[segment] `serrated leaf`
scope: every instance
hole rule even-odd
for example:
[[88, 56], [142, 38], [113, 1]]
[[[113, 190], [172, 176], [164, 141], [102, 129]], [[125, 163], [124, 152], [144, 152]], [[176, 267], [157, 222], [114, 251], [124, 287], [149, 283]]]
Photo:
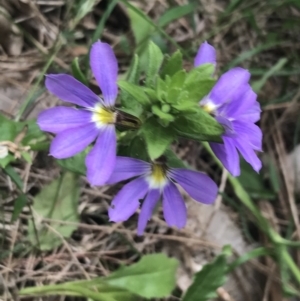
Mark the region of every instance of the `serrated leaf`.
[[156, 83], [156, 88], [157, 98], [162, 102], [164, 102], [166, 99], [167, 93], [167, 89], [168, 85], [167, 85], [166, 81], [165, 81], [158, 77]]
[[214, 68], [215, 68], [213, 64], [204, 64], [202, 65], [194, 68], [186, 75], [185, 85], [190, 84], [188, 83], [198, 81], [200, 80], [207, 79], [211, 78], [213, 73], [214, 73]]
[[164, 127], [160, 124], [158, 122], [153, 116], [145, 121], [141, 130], [145, 140], [147, 147], [148, 153], [152, 161], [160, 156], [161, 156], [174, 139], [174, 133], [171, 127]]
[[167, 57], [164, 62], [161, 73], [161, 77], [164, 78], [165, 78], [166, 75], [169, 75], [171, 77], [176, 73], [181, 70], [182, 70], [182, 54], [178, 49], [171, 57]]
[[209, 94], [215, 83], [215, 80], [211, 78], [206, 79], [198, 80], [194, 82], [190, 82], [183, 87], [184, 90], [188, 91], [189, 95], [189, 101], [192, 101], [197, 103], [204, 97]]
[[166, 99], [167, 102], [173, 105], [174, 104], [175, 104], [180, 100], [180, 96], [182, 92], [182, 89], [177, 87], [173, 87], [168, 89], [168, 93]]
[[110, 285], [125, 289], [144, 298], [161, 298], [169, 296], [175, 286], [175, 276], [178, 265], [178, 261], [172, 258], [168, 258], [165, 254], [144, 255], [141, 260], [137, 263], [127, 267], [123, 267], [106, 278], [105, 281]]
[[186, 73], [183, 69], [172, 76], [171, 81], [167, 88], [167, 96], [166, 101], [169, 103], [177, 103], [178, 98], [179, 98], [182, 91], [182, 86], [183, 86], [186, 75]]
[[159, 117], [160, 119], [170, 122], [174, 121], [175, 118], [171, 114], [163, 112], [157, 105], [154, 105], [150, 108], [152, 109], [152, 113]]
[[144, 87], [144, 89], [143, 87], [144, 91], [151, 100], [152, 104], [154, 101], [155, 103], [158, 98], [158, 95], [155, 90], [154, 90], [150, 88]]
[[194, 280], [192, 284], [188, 289], [186, 293], [183, 298], [183, 301], [205, 301], [210, 300], [217, 297], [216, 290], [224, 284], [226, 280], [227, 266], [227, 262], [225, 254], [221, 254], [211, 263], [204, 266], [201, 271], [196, 274]]
[[150, 41], [148, 46], [148, 50], [147, 54], [148, 60], [146, 74], [146, 86], [151, 88], [154, 84], [163, 60], [163, 55], [160, 49], [156, 44], [151, 41]]
[[150, 101], [148, 97], [145, 93], [142, 87], [136, 85], [125, 81], [118, 81], [118, 85], [121, 89], [121, 90], [126, 92], [138, 102], [142, 105], [149, 105], [150, 103]]
[[197, 113], [199, 109], [198, 110], [198, 105], [193, 102], [189, 101], [185, 101], [185, 102], [178, 104], [172, 104], [172, 107], [177, 110], [179, 111], [191, 113]]
[[66, 173], [59, 178], [43, 188], [39, 194], [34, 199], [33, 207], [35, 223], [38, 233], [38, 242], [32, 221], [29, 222], [28, 231], [28, 238], [32, 244], [37, 245], [39, 244], [40, 250], [50, 250], [60, 245], [62, 241], [59, 235], [65, 238], [69, 238], [73, 232], [77, 227], [71, 224], [62, 224], [55, 222], [49, 222], [49, 228], [42, 222], [44, 217], [45, 218], [74, 223], [79, 222], [77, 210], [79, 194], [79, 187], [77, 182], [77, 178], [74, 174]]
[[187, 117], [183, 115], [178, 117], [173, 124], [175, 129], [179, 136], [199, 141], [222, 142], [221, 136], [224, 131], [223, 127], [211, 116], [206, 112], [200, 108], [198, 108], [197, 112], [193, 114], [189, 114]]
[[184, 84], [187, 74], [185, 70], [180, 70], [171, 77], [171, 81], [169, 85], [169, 88], [175, 88], [173, 87], [181, 88]]

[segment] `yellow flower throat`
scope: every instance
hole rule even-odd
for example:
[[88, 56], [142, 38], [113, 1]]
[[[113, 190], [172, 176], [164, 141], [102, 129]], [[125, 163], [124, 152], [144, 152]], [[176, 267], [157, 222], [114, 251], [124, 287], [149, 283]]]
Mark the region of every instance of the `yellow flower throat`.
[[155, 162], [152, 166], [151, 176], [149, 177], [150, 185], [153, 188], [160, 188], [164, 186], [167, 182], [168, 180], [166, 175], [166, 171], [167, 171], [164, 165], [160, 164], [155, 164]]
[[111, 124], [115, 123], [116, 121], [116, 113], [112, 111], [111, 110], [101, 106], [97, 106], [94, 110], [92, 120], [95, 122], [100, 125]]

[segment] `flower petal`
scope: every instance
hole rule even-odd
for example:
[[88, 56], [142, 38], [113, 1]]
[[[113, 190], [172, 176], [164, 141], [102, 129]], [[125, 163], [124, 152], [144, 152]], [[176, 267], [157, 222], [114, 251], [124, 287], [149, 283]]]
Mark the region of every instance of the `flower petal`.
[[108, 212], [110, 221], [119, 222], [127, 220], [136, 211], [140, 204], [139, 201], [141, 199], [146, 195], [148, 189], [148, 185], [146, 181], [142, 177], [132, 181], [124, 186], [117, 194], [112, 202]]
[[144, 231], [148, 221], [151, 217], [154, 209], [160, 197], [160, 191], [157, 189], [153, 189], [155, 190], [150, 190], [143, 203], [139, 217], [138, 222], [138, 235], [142, 235]]
[[111, 175], [115, 166], [116, 158], [116, 137], [115, 128], [112, 124], [104, 128], [98, 138], [94, 147], [88, 154], [85, 161], [87, 168], [87, 178], [89, 182], [92, 186], [105, 184]]
[[241, 85], [239, 89], [237, 89], [236, 93], [233, 94], [231, 99], [230, 102], [226, 102], [218, 109], [218, 113], [229, 118], [233, 118], [237, 117], [243, 112], [250, 106], [253, 104], [256, 98], [256, 94], [253, 91], [250, 85], [247, 83], [248, 84]]
[[253, 149], [246, 144], [241, 141], [237, 139], [235, 139], [235, 144], [241, 154], [244, 158], [253, 168], [258, 173], [262, 166], [262, 163]]
[[248, 108], [246, 112], [245, 112], [238, 117], [242, 120], [243, 120], [255, 123], [256, 122], [260, 119], [261, 109], [260, 105], [258, 101], [255, 101], [253, 105], [249, 108]]
[[115, 167], [110, 177], [106, 183], [107, 184], [112, 184], [138, 176], [139, 176], [148, 172], [151, 171], [151, 165], [148, 163], [144, 161], [128, 157], [117, 156], [116, 161]]
[[99, 102], [99, 97], [95, 94], [87, 87], [73, 77], [69, 75], [65, 74], [50, 74], [46, 76], [45, 87], [53, 94], [62, 100], [72, 103], [79, 106], [86, 107], [91, 108], [89, 107], [94, 107], [97, 102]]
[[216, 120], [223, 126], [225, 133], [226, 136], [232, 136], [232, 137], [236, 136], [236, 133], [234, 131], [232, 122], [228, 119], [222, 116], [216, 116]]
[[187, 218], [187, 210], [183, 199], [177, 188], [174, 183], [170, 182], [165, 187], [163, 191], [163, 205], [164, 217], [166, 221], [169, 226], [175, 226], [179, 228], [181, 228], [185, 226]]
[[256, 150], [261, 151], [262, 149], [262, 132], [260, 128], [256, 125], [253, 123], [245, 121], [239, 120], [235, 120], [237, 121], [233, 121], [234, 130], [237, 134], [237, 136], [235, 140], [243, 141], [243, 144], [246, 144], [250, 147]]
[[99, 131], [93, 123], [83, 126], [66, 130], [58, 134], [53, 140], [50, 147], [50, 155], [58, 159], [61, 159], [71, 157], [85, 149], [88, 145], [94, 141], [99, 133]]
[[232, 101], [233, 96], [237, 93], [240, 93], [240, 89], [245, 89], [245, 84], [250, 80], [250, 74], [248, 70], [241, 68], [237, 67], [228, 71], [221, 76], [213, 88], [211, 92], [209, 97], [212, 102], [217, 105], [220, 105], [226, 102]]
[[223, 140], [224, 144], [214, 143], [210, 143], [210, 145], [213, 151], [217, 157], [222, 163], [227, 170], [234, 176], [236, 176], [240, 175], [240, 171], [239, 156], [233, 141], [232, 138], [226, 137], [223, 136]]
[[212, 204], [215, 200], [217, 196], [218, 191], [218, 187], [214, 181], [210, 177], [203, 173], [186, 169], [180, 168], [172, 168], [171, 171], [171, 176], [177, 183], [181, 185], [188, 194], [194, 199], [199, 202], [206, 204]]
[[216, 51], [214, 47], [209, 44], [205, 41], [205, 42], [201, 44], [198, 51], [196, 56], [194, 60], [194, 66], [196, 67], [206, 63], [210, 63], [211, 64], [216, 65]]
[[74, 108], [58, 106], [53, 108], [48, 109], [40, 113], [37, 120], [37, 123], [42, 131], [45, 131], [53, 133], [59, 133], [65, 130], [72, 128], [78, 127], [86, 124], [92, 121], [91, 118], [91, 112], [83, 110], [79, 110]]
[[90, 53], [90, 65], [93, 73], [101, 89], [103, 95], [104, 101], [108, 106], [113, 106], [118, 93], [117, 81], [118, 69], [118, 64], [116, 58], [112, 49], [109, 44], [98, 41], [92, 45]]

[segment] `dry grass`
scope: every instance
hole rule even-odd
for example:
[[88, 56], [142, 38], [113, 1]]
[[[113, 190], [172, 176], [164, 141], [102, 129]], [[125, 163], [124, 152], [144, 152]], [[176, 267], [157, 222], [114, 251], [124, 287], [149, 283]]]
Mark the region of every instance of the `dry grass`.
[[[18, 221], [12, 224], [10, 219], [17, 191], [14, 183], [4, 174], [0, 172], [1, 206], [5, 210], [0, 225], [1, 236], [0, 271], [0, 294], [3, 300], [17, 300], [16, 290], [28, 286], [62, 282], [74, 279], [87, 279], [102, 275], [107, 275], [121, 264], [129, 264], [135, 261], [143, 254], [162, 251], [181, 260], [181, 269], [178, 279], [178, 286], [184, 290], [192, 274], [219, 252], [224, 242], [218, 240], [218, 228], [209, 228], [216, 217], [225, 216], [229, 221], [228, 232], [237, 230], [238, 241], [230, 241], [236, 249], [242, 246], [238, 253], [252, 246], [247, 240], [247, 231], [252, 231], [257, 244], [269, 245], [269, 241], [253, 224], [253, 218], [239, 205], [240, 209], [224, 207], [222, 197], [218, 201], [218, 205], [210, 213], [208, 220], [200, 218], [208, 212], [200, 206], [198, 210], [188, 199], [190, 223], [185, 230], [168, 229], [159, 210], [147, 227], [147, 232], [142, 238], [136, 237], [136, 216], [123, 224], [108, 225], [106, 221], [109, 202], [115, 191], [111, 187], [91, 188], [83, 177], [79, 206], [80, 222], [71, 238], [66, 240], [57, 233], [63, 245], [49, 252], [41, 252], [25, 240], [29, 221], [32, 217], [30, 205], [24, 209]], [[278, 71], [286, 71], [286, 75], [272, 75], [259, 92], [259, 99], [264, 109], [260, 125], [264, 132], [264, 160], [272, 162], [277, 169], [281, 185], [272, 204], [261, 197], [258, 201], [261, 211], [279, 233], [287, 233], [291, 220], [295, 223], [291, 237], [300, 240], [299, 210], [290, 171], [286, 166], [286, 154], [294, 148], [294, 141], [299, 142], [297, 127], [299, 107], [299, 58], [300, 48], [299, 23], [300, 9], [292, 5], [281, 5], [279, 1], [243, 1], [228, 13], [229, 1], [211, 0], [201, 0], [195, 15], [176, 20], [167, 26], [164, 31], [192, 55], [202, 40], [207, 39], [218, 48], [218, 70], [234, 63], [239, 54], [257, 50], [255, 55], [249, 54], [246, 59], [241, 58], [238, 64], [253, 71], [254, 80], [259, 80], [282, 57], [289, 58], [285, 68]], [[24, 100], [42, 72], [68, 72], [73, 57], [87, 54], [92, 35], [101, 17], [105, 12], [109, 1], [98, 1], [93, 10], [76, 24], [75, 2], [66, 0], [36, 1], [1, 0], [0, 5], [0, 108], [7, 116], [15, 116]], [[250, 280], [235, 281], [218, 292], [221, 300], [262, 300], [279, 301], [284, 300], [279, 284], [279, 273], [277, 264], [269, 257], [259, 261], [253, 261], [248, 268], [249, 276], [261, 279], [260, 283]], [[32, 153], [33, 164], [16, 164], [15, 169], [24, 182], [24, 191], [31, 201], [40, 190], [60, 174], [61, 170], [46, 153]], [[123, 52], [121, 42], [124, 35], [134, 45], [128, 17], [123, 4], [118, 4], [108, 19], [101, 37], [115, 47], [122, 71], [127, 70], [131, 56]], [[178, 155], [192, 166], [208, 172], [220, 185], [220, 189], [235, 201], [231, 188], [227, 185], [226, 174], [218, 169], [204, 149], [198, 144], [182, 140], [175, 148]], [[155, 0], [151, 1], [133, 1], [155, 21], [169, 6], [187, 4], [186, 0]], [[42, 90], [25, 112], [23, 118], [33, 117], [44, 108], [55, 106], [58, 101]], [[271, 186], [271, 173], [266, 167], [263, 172], [264, 182], [267, 187]], [[44, 297], [25, 300], [76, 300], [69, 298], [60, 298]], [[300, 253], [295, 251], [295, 257], [300, 265]], [[290, 20], [295, 21], [295, 26], [288, 26]], [[242, 210], [244, 221], [241, 221], [239, 214]], [[175, 49], [172, 45], [167, 44], [171, 52]], [[192, 61], [186, 60], [187, 68]], [[179, 300], [176, 296], [168, 300]]]

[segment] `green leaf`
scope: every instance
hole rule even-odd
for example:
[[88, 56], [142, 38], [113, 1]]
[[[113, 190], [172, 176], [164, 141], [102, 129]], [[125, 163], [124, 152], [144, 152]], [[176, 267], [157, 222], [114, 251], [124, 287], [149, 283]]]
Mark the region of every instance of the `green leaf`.
[[[126, 110], [129, 113], [135, 114], [136, 116], [140, 116], [142, 112], [142, 108], [140, 103], [135, 99], [132, 96], [129, 92], [123, 89], [122, 89], [120, 94], [121, 96], [121, 100], [122, 108]], [[132, 84], [138, 84], [140, 72], [139, 63], [139, 58], [137, 54], [136, 53], [132, 61], [131, 66], [127, 75], [127, 82], [131, 83]]]
[[203, 65], [193, 68], [187, 75], [186, 77], [185, 84], [186, 85], [190, 84], [192, 82], [196, 82], [200, 80], [207, 79], [211, 78], [214, 72], [215, 67], [214, 66], [213, 64], [203, 64]]
[[172, 258], [168, 258], [165, 254], [144, 255], [141, 260], [137, 263], [127, 267], [123, 267], [106, 278], [105, 281], [109, 284], [121, 288], [145, 298], [162, 298], [170, 295], [175, 286], [175, 276], [178, 265], [178, 261]]
[[62, 224], [55, 222], [43, 223], [43, 218], [46, 218], [61, 221], [74, 223], [79, 222], [77, 211], [79, 192], [79, 186], [77, 182], [77, 178], [74, 174], [66, 173], [59, 178], [43, 188], [39, 194], [34, 198], [33, 209], [35, 213], [34, 218], [38, 236], [38, 241], [36, 235], [32, 221], [29, 222], [28, 231], [28, 238], [32, 244], [36, 245], [39, 243], [40, 250], [50, 250], [60, 245], [62, 241], [60, 237], [69, 238], [73, 232], [77, 227], [71, 224]]
[[15, 161], [16, 160], [14, 156], [10, 154], [6, 154], [8, 155], [3, 158], [0, 158], [0, 165], [2, 168], [6, 168], [9, 164], [10, 163]]
[[226, 280], [227, 265], [226, 256], [223, 254], [221, 254], [211, 263], [204, 266], [201, 271], [196, 274], [194, 280], [192, 284], [188, 289], [184, 297], [183, 296], [183, 301], [203, 301], [210, 300], [217, 297], [216, 290], [224, 284]]
[[196, 6], [195, 3], [189, 3], [191, 4], [182, 5], [174, 7], [168, 10], [159, 18], [158, 23], [159, 26], [163, 27], [174, 21], [183, 17], [191, 13], [195, 10]]
[[197, 112], [193, 114], [189, 114], [188, 116], [181, 116], [177, 118], [174, 123], [174, 128], [178, 134], [183, 137], [188, 138], [199, 141], [205, 141], [222, 142], [221, 136], [224, 131], [223, 127], [211, 116], [206, 112], [200, 108], [198, 108]]
[[146, 73], [146, 86], [151, 88], [154, 84], [155, 80], [157, 76], [163, 60], [163, 55], [160, 49], [156, 44], [151, 41], [149, 42], [148, 51], [148, 61]]
[[15, 222], [19, 216], [23, 209], [26, 205], [27, 203], [27, 199], [26, 195], [22, 193], [22, 194], [17, 197], [14, 202], [14, 206], [12, 215], [11, 219], [11, 223]]
[[150, 103], [150, 101], [148, 97], [145, 93], [142, 87], [136, 85], [128, 82], [126, 81], [118, 81], [118, 86], [119, 86], [121, 90], [126, 92], [130, 95], [138, 102], [142, 105], [149, 105]]
[[[128, 8], [128, 14], [131, 22], [131, 26], [134, 36], [137, 45], [140, 47], [145, 40], [147, 43], [147, 38], [149, 38], [150, 34], [153, 30], [154, 28], [146, 19], [141, 16], [145, 14], [142, 11], [135, 7], [135, 9]], [[136, 13], [140, 11], [140, 14]], [[140, 53], [140, 50], [136, 52]]]
[[33, 150], [44, 150], [48, 148], [49, 144], [47, 137], [45, 133], [41, 131], [36, 122], [36, 120], [32, 119], [33, 120], [28, 120], [24, 122], [19, 123], [18, 126], [19, 127], [18, 132], [21, 132], [24, 128], [26, 125], [27, 129], [25, 132], [25, 135], [21, 142], [21, 144], [25, 146], [29, 146]]
[[147, 152], [147, 148], [145, 142], [143, 138], [139, 136], [135, 136], [131, 141], [128, 150], [128, 154], [127, 156], [139, 159], [144, 161], [148, 161], [149, 159], [148, 153]]
[[199, 107], [198, 103], [197, 103], [187, 100], [188, 98], [184, 97], [182, 98], [186, 101], [180, 101], [180, 103], [178, 104], [172, 104], [172, 107], [177, 110], [182, 112], [193, 113], [197, 113], [199, 109]]
[[172, 76], [170, 84], [168, 85], [167, 96], [167, 102], [170, 103], [176, 103], [182, 91], [182, 87], [184, 83], [186, 75], [186, 74], [185, 70], [181, 70]]
[[167, 91], [168, 83], [167, 85], [166, 81], [165, 81], [158, 77], [156, 83], [156, 90], [157, 96], [155, 97], [161, 101], [161, 102], [165, 102], [166, 101]]
[[264, 198], [265, 199], [273, 199], [277, 196], [276, 195], [273, 191], [266, 187], [264, 183], [264, 176], [261, 174], [256, 173], [253, 169], [246, 161], [242, 159], [241, 162], [241, 171], [242, 169], [241, 175], [237, 178], [244, 188], [249, 194], [252, 198], [260, 199]]
[[[143, 87], [143, 89], [147, 96], [149, 96], [150, 99], [152, 103], [156, 102], [158, 98], [158, 92], [157, 92], [151, 88]], [[159, 78], [158, 79], [159, 81]]]
[[148, 152], [151, 159], [153, 160], [157, 158], [162, 155], [174, 139], [174, 134], [173, 130], [169, 127], [168, 128], [164, 127], [157, 122], [156, 118], [152, 117], [148, 119], [147, 119], [143, 125], [141, 130], [146, 142]]
[[29, 153], [24, 151], [22, 152], [21, 153], [22, 156], [26, 162], [32, 164], [32, 159]]
[[79, 64], [79, 58], [77, 57], [75, 58], [74, 58], [71, 64], [72, 75], [78, 80], [82, 83], [87, 86], [88, 85], [88, 81], [87, 79], [81, 70]]
[[23, 189], [23, 184], [22, 180], [19, 175], [14, 169], [11, 165], [7, 165], [3, 170], [12, 180], [22, 192]]
[[23, 296], [29, 295], [46, 296], [52, 295], [71, 296], [81, 297], [85, 299], [96, 301], [134, 301], [140, 299], [138, 296], [131, 293], [126, 290], [111, 286], [104, 282], [103, 283], [103, 278], [99, 277], [91, 280], [66, 282], [61, 284], [39, 286], [31, 287], [27, 287], [19, 291], [19, 294]]
[[92, 11], [93, 8], [96, 3], [97, 0], [85, 0], [80, 3], [78, 8], [77, 11], [76, 15], [72, 21], [72, 29], [74, 29], [81, 19], [85, 17], [88, 13]]
[[56, 161], [63, 169], [73, 172], [79, 175], [86, 175], [85, 157], [90, 149], [91, 148], [88, 148], [72, 157], [65, 159], [58, 160], [58, 158]]
[[171, 81], [169, 85], [169, 88], [177, 87], [181, 88], [183, 85], [185, 81], [187, 74], [185, 70], [181, 70], [177, 72], [172, 76], [171, 77]]
[[182, 70], [182, 53], [178, 50], [170, 57], [166, 57], [161, 72], [161, 77], [164, 78], [165, 78], [166, 75], [169, 75], [171, 77], [176, 73], [181, 70]]
[[152, 109], [152, 113], [159, 117], [160, 119], [170, 122], [174, 121], [175, 117], [170, 114], [162, 111], [157, 105], [154, 105], [150, 108]]
[[0, 135], [0, 141], [13, 141], [17, 134], [16, 122], [12, 121], [0, 114], [0, 130], [1, 128]]
[[127, 78], [127, 82], [133, 83], [134, 84], [138, 84], [140, 75], [139, 60], [139, 58], [137, 54], [135, 54], [132, 61], [128, 74]]
[[190, 168], [179, 158], [178, 158], [176, 154], [169, 148], [165, 151], [164, 155], [167, 157], [167, 164], [169, 167], [178, 168]]
[[[212, 77], [214, 70], [214, 65], [210, 64], [205, 64], [191, 70], [187, 75], [184, 83], [182, 86], [182, 90], [188, 93], [188, 100], [198, 103], [204, 96], [208, 95], [215, 83], [215, 81]], [[179, 98], [179, 102], [182, 101], [186, 101]]]
[[193, 82], [187, 83], [189, 84], [184, 85], [183, 89], [189, 92], [189, 101], [195, 102], [197, 103], [204, 97], [209, 94], [215, 83], [215, 80], [211, 78], [207, 78], [209, 79], [204, 79]]

